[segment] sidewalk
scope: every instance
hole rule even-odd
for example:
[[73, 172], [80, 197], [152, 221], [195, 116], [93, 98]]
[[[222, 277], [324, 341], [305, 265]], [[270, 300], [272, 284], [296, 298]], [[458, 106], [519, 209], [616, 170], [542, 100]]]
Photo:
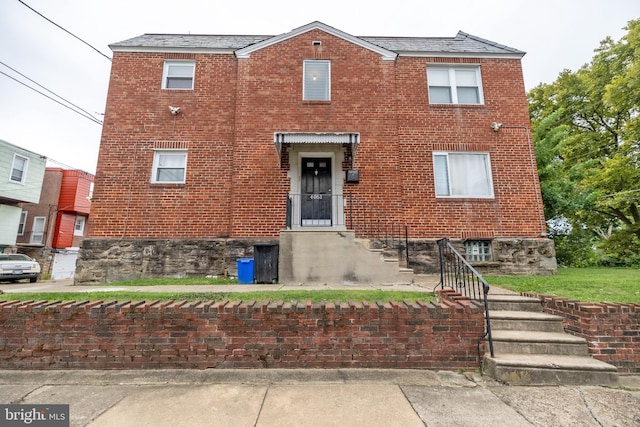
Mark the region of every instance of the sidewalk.
[[585, 386], [521, 387], [501, 385], [474, 372], [458, 373], [445, 371], [354, 369], [350, 370], [201, 370], [82, 371], [0, 371], [0, 403], [35, 404], [70, 404], [70, 426], [364, 426], [430, 426], [640, 426], [640, 376], [621, 376], [619, 388]]
[[[220, 285], [192, 285], [176, 286], [172, 285], [152, 286], [119, 286], [106, 284], [102, 285], [74, 285], [72, 279], [53, 281], [45, 281], [34, 283], [0, 283], [0, 290], [6, 294], [18, 292], [98, 292], [119, 291], [142, 292], [240, 292], [263, 291], [294, 290], [325, 290], [338, 289], [361, 290], [377, 290], [427, 292], [432, 292], [438, 284], [440, 279], [440, 275], [415, 274], [413, 283], [403, 284], [331, 284], [309, 283], [287, 284], [242, 284]], [[494, 295], [501, 294], [516, 294], [515, 292], [494, 286], [491, 286], [490, 294]]]

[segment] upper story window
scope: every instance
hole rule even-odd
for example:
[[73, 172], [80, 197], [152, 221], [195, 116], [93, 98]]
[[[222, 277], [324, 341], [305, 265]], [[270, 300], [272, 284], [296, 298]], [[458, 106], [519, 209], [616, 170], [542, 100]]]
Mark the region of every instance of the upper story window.
[[446, 152], [434, 152], [433, 156], [434, 160], [434, 171], [436, 194], [437, 197], [493, 198], [493, 188], [491, 176], [490, 159], [488, 153]]
[[482, 89], [480, 70], [479, 66], [471, 67], [456, 67], [428, 66], [427, 71], [427, 75], [429, 87], [429, 96], [430, 104], [484, 104]]
[[30, 243], [37, 244], [42, 244], [44, 240], [46, 217], [42, 216], [43, 217], [34, 217], [31, 236]]
[[27, 218], [28, 212], [26, 211], [22, 211], [21, 214], [18, 227], [18, 233], [16, 233], [20, 236], [24, 235]]
[[83, 236], [86, 222], [86, 217], [82, 216], [77, 216], [75, 221], [74, 232], [74, 236]]
[[154, 153], [153, 169], [151, 183], [171, 183], [178, 184], [185, 183], [187, 158], [187, 151], [181, 150], [156, 150]]
[[330, 101], [330, 61], [324, 60], [305, 60], [303, 65], [304, 71], [303, 100], [326, 101]]
[[189, 90], [193, 89], [195, 69], [195, 61], [164, 61], [164, 67], [162, 85], [162, 89], [184, 89]]
[[27, 168], [29, 159], [21, 156], [17, 154], [14, 154], [9, 180], [10, 179], [11, 182], [22, 183], [26, 182]]

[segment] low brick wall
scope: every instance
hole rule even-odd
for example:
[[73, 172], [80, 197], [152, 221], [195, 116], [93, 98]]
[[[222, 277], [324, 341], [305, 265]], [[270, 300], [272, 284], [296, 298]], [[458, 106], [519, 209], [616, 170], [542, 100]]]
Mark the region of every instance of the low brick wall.
[[617, 367], [619, 372], [634, 373], [640, 372], [640, 304], [588, 303], [551, 296], [526, 293], [522, 295], [540, 298], [544, 312], [564, 317], [564, 330], [574, 335], [585, 338], [588, 342], [590, 354], [597, 359], [611, 364]]
[[478, 367], [477, 342], [484, 332], [483, 313], [480, 307], [465, 299], [449, 299], [446, 294], [440, 303], [411, 302], [326, 304], [269, 302], [85, 302], [77, 303], [0, 301], [0, 369], [60, 369], [231, 368], [397, 368], [474, 369]]

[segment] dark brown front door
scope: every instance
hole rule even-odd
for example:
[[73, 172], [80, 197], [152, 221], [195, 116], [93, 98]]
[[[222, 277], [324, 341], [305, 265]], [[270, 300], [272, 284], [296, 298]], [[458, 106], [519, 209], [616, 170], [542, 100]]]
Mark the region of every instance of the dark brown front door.
[[301, 203], [301, 222], [303, 226], [332, 226], [332, 208], [332, 183], [331, 162], [331, 158], [302, 158], [302, 179], [301, 186], [302, 190]]

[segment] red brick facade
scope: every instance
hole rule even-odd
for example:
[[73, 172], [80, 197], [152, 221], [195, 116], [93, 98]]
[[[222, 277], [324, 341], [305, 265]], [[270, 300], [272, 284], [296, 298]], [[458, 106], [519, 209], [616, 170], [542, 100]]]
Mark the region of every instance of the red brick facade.
[[[398, 222], [409, 225], [411, 238], [450, 238], [539, 237], [545, 230], [530, 132], [520, 56], [459, 54], [399, 55], [393, 60], [382, 58], [380, 53], [320, 26], [251, 52], [249, 58], [239, 58], [230, 53], [214, 53], [174, 49], [115, 49], [91, 213], [90, 236], [96, 238], [165, 238], [276, 237], [285, 224], [286, 195], [291, 189], [291, 172], [287, 157], [291, 147], [283, 147], [282, 162], [274, 145], [274, 132], [357, 132], [361, 137], [353, 165], [359, 172], [359, 184], [344, 183], [343, 189]], [[494, 198], [435, 198], [433, 150], [486, 152], [490, 155]], [[430, 105], [426, 64], [470, 64], [480, 66], [484, 103], [477, 105]], [[151, 184], [154, 148], [182, 148], [189, 151], [185, 184]], [[308, 101], [302, 99], [303, 61], [309, 59], [331, 60], [331, 101]], [[194, 90], [161, 90], [164, 61], [171, 59], [195, 59]], [[352, 167], [345, 155], [341, 170], [334, 171], [337, 175]], [[180, 106], [182, 112], [173, 116], [168, 110], [168, 106]], [[492, 121], [504, 124], [498, 132], [491, 128]]]

